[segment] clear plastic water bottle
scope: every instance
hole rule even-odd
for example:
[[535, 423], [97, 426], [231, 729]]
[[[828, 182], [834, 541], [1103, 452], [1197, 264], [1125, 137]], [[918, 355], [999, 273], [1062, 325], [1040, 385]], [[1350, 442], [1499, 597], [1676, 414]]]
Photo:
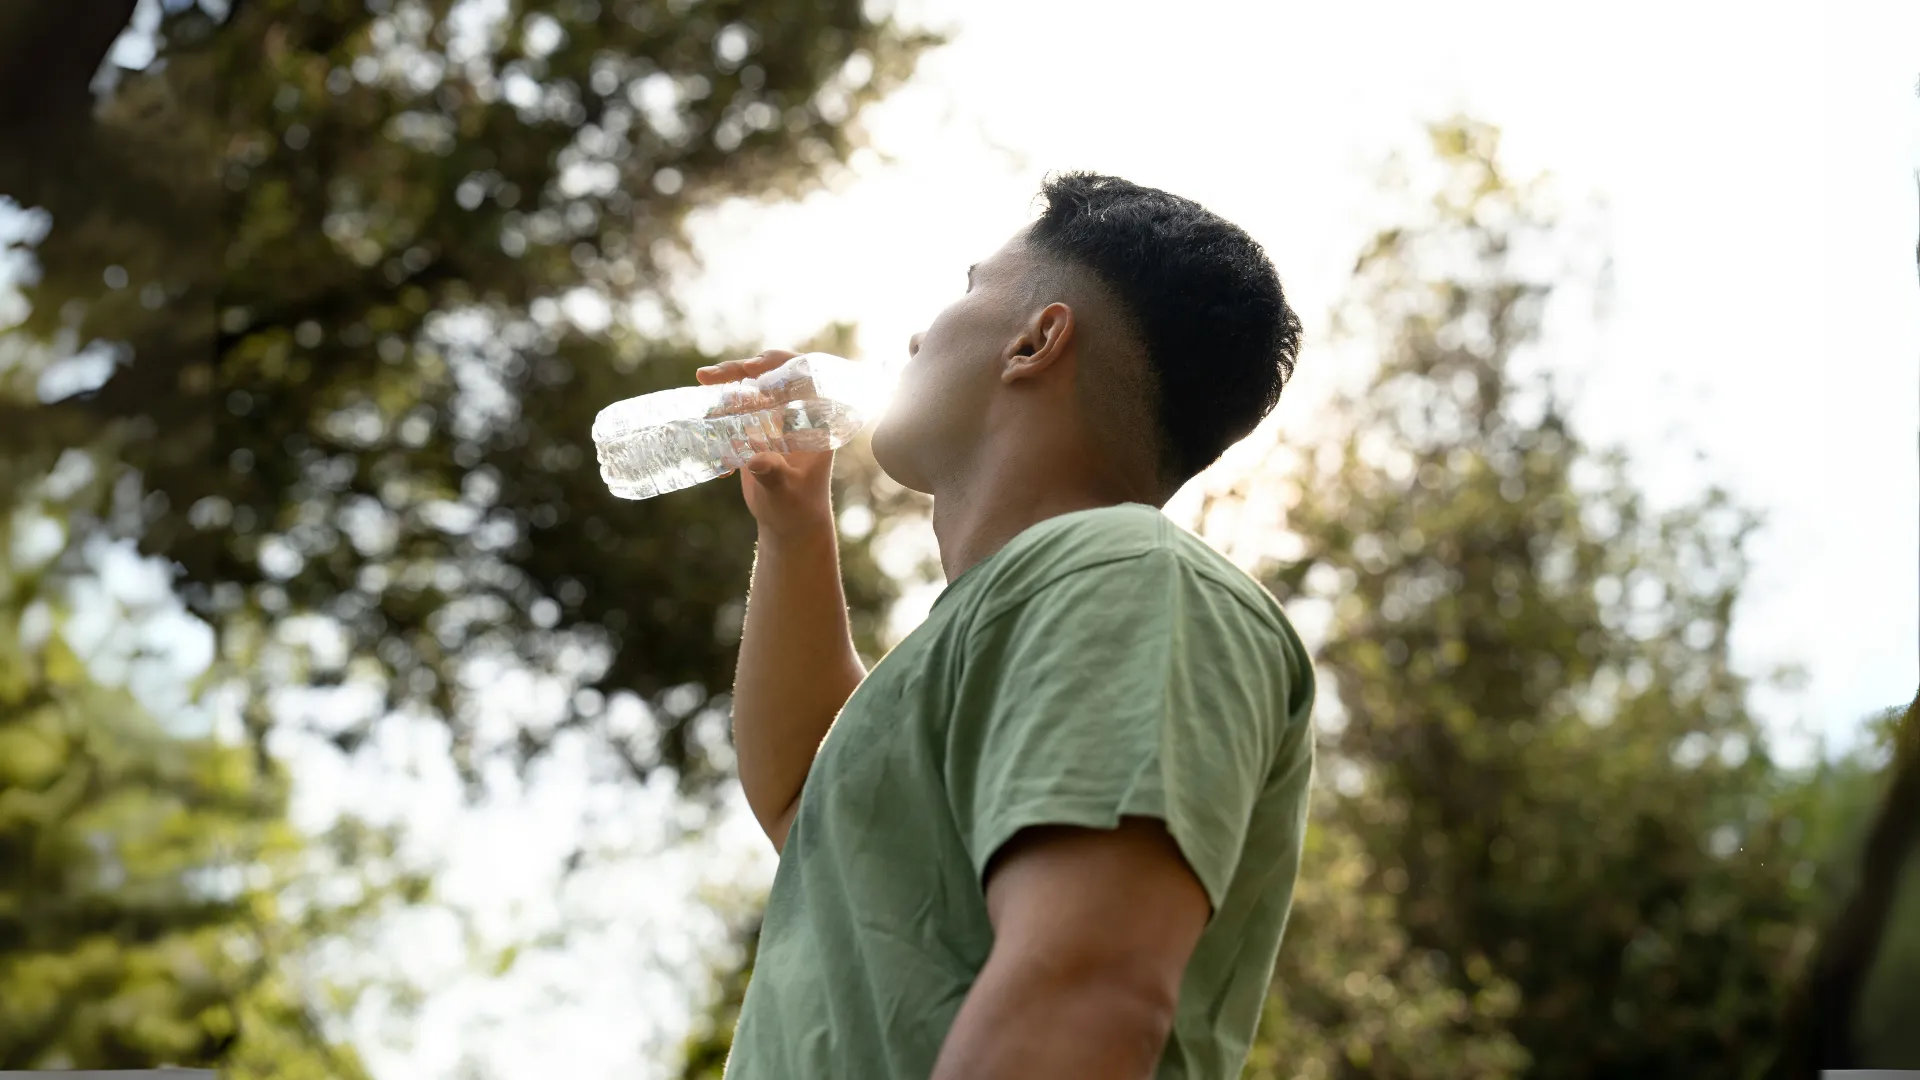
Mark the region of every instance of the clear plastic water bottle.
[[757, 453], [839, 449], [880, 414], [898, 377], [897, 365], [853, 361], [826, 353], [806, 353], [754, 378], [726, 383], [669, 389], [613, 403], [597, 414], [592, 432], [603, 479], [615, 496], [642, 500], [729, 474]]

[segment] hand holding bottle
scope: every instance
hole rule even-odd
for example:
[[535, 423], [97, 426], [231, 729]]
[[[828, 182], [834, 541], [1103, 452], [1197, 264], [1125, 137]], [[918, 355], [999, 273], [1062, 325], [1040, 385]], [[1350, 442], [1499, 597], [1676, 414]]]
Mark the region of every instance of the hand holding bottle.
[[[831, 536], [835, 527], [830, 494], [833, 451], [829, 448], [791, 453], [759, 452], [749, 459], [741, 470], [743, 495], [763, 533], [783, 538], [823, 532]], [[753, 358], [728, 362], [699, 369], [695, 377], [701, 385], [714, 385], [758, 377], [774, 370], [801, 354], [772, 348]]]

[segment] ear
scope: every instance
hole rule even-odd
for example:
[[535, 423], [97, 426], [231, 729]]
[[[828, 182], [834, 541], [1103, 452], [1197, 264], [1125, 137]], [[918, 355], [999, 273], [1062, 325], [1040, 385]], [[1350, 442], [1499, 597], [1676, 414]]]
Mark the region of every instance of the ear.
[[1045, 306], [1030, 319], [1012, 343], [1002, 368], [1002, 380], [1006, 383], [1037, 377], [1061, 363], [1077, 342], [1075, 317], [1071, 307], [1059, 301]]

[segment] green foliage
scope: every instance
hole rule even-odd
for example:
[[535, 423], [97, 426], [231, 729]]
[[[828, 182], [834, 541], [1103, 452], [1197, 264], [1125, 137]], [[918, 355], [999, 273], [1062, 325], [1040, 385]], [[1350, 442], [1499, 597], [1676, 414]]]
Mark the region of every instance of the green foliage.
[[[1853, 1027], [1862, 1066], [1884, 1068], [1920, 1068], [1920, 1031], [1910, 1020], [1920, 1013], [1920, 844], [1914, 843], [1911, 830], [1906, 850], [1899, 854], [1901, 869], [1894, 871], [1889, 914], [1861, 987], [1861, 1009]], [[1906, 711], [1889, 710], [1878, 720], [1876, 733], [1888, 759], [1886, 782], [1871, 785], [1883, 814], [1913, 814], [1911, 791], [1915, 776], [1920, 776], [1920, 697]], [[1892, 804], [1898, 771], [1904, 768], [1908, 774], [1906, 804]], [[1857, 854], [1864, 844], [1840, 849]], [[1895, 749], [1897, 740], [1904, 740], [1904, 752]], [[1864, 813], [1859, 832], [1866, 833]]]
[[[1774, 801], [1776, 776], [1726, 648], [1753, 521], [1717, 491], [1676, 510], [1656, 513], [1627, 481], [1621, 458], [1590, 449], [1573, 430], [1553, 385], [1520, 371], [1553, 284], [1538, 270], [1554, 235], [1537, 192], [1501, 174], [1493, 129], [1458, 121], [1434, 129], [1439, 193], [1424, 218], [1381, 234], [1359, 261], [1346, 331], [1381, 358], [1377, 376], [1338, 406], [1341, 432], [1297, 483], [1287, 525], [1304, 550], [1268, 574], [1282, 599], [1328, 616], [1317, 666], [1329, 691], [1324, 830], [1348, 834], [1367, 860], [1359, 895], [1391, 904], [1383, 919], [1462, 996], [1510, 984], [1518, 999], [1504, 1025], [1525, 1052], [1528, 1077], [1747, 1075], [1770, 1055], [1787, 978], [1804, 943], [1810, 885], [1792, 875], [1803, 848]], [[1309, 1024], [1342, 963], [1300, 973], [1291, 933], [1277, 996], [1295, 1024]], [[1375, 1068], [1365, 1053], [1350, 1053], [1337, 1075], [1483, 1075], [1463, 1050], [1457, 1068], [1428, 1053], [1413, 1058], [1426, 1072]]]
[[1909, 854], [1905, 862], [1891, 914], [1862, 990], [1862, 1006], [1854, 1028], [1861, 1065], [1872, 1068], [1913, 1068], [1920, 1065], [1920, 1030], [1916, 1030], [1911, 1018], [1920, 1014], [1920, 857]]
[[1450, 972], [1451, 960], [1443, 952], [1415, 947], [1396, 919], [1395, 897], [1370, 885], [1376, 868], [1355, 834], [1317, 812], [1309, 831], [1285, 941], [1275, 970], [1276, 993], [1269, 997], [1243, 1076], [1250, 1080], [1301, 1080], [1350, 1075], [1415, 1080], [1461, 1077], [1492, 1078], [1522, 1076], [1529, 1058], [1505, 1026], [1520, 1004], [1514, 984], [1496, 975], [1482, 955], [1468, 956], [1463, 971]]
[[[865, 15], [861, 0], [504, 0], [266, 0], [164, 5], [154, 63], [87, 86], [133, 3], [17, 5], [0, 14], [0, 196], [37, 215], [19, 306], [0, 296], [0, 507], [59, 533], [50, 565], [19, 570], [0, 620], [0, 1066], [219, 1063], [229, 1076], [355, 1077], [362, 1069], [316, 1017], [349, 1009], [356, 988], [320, 977], [318, 947], [352, 937], [383, 904], [420, 901], [425, 885], [390, 866], [389, 838], [346, 823], [324, 838], [299, 838], [284, 820], [286, 777], [265, 752], [270, 690], [359, 684], [379, 691], [380, 706], [329, 736], [352, 754], [383, 712], [420, 707], [450, 726], [455, 763], [473, 780], [490, 754], [524, 765], [570, 727], [594, 734], [618, 769], [637, 777], [666, 768], [694, 795], [725, 768], [724, 737], [711, 737], [731, 677], [754, 531], [733, 484], [723, 482], [636, 505], [613, 500], [599, 483], [588, 436], [594, 412], [615, 399], [688, 382], [707, 356], [682, 333], [666, 286], [692, 260], [681, 235], [688, 213], [730, 197], [791, 197], [828, 179], [860, 139], [859, 111], [903, 80], [932, 38]], [[17, 638], [22, 614], [111, 539], [169, 561], [181, 600], [219, 633], [203, 688], [241, 688], [246, 746], [172, 734], [117, 687], [95, 683], [56, 626], [40, 641]], [[567, 684], [562, 709], [485, 743], [475, 723], [491, 677], [479, 664], [528, 666]], [[873, 656], [891, 586], [857, 536], [846, 547], [858, 644]], [[911, 503], [856, 446], [836, 482], [839, 498], [886, 514]], [[614, 727], [609, 698], [631, 692], [650, 705], [640, 726]], [[828, 327], [817, 344], [848, 351], [848, 328]]]
[[[67, 641], [49, 580], [0, 562], [0, 1068], [142, 1068], [168, 1063], [222, 1066], [231, 1077], [348, 1078], [365, 1075], [354, 1054], [325, 1035], [311, 1006], [319, 987], [302, 974], [302, 951], [417, 882], [367, 890], [354, 904], [310, 903], [288, 910], [301, 882], [327, 871], [319, 857], [333, 845], [312, 846], [285, 821], [286, 778], [272, 762], [242, 747], [169, 733], [124, 690], [97, 681]], [[345, 826], [331, 841], [347, 840], [353, 831]]]
[[[376, 685], [389, 708], [422, 706], [451, 725], [456, 763], [472, 777], [487, 754], [532, 759], [564, 728], [588, 729], [636, 776], [667, 766], [695, 790], [716, 773], [694, 727], [730, 680], [754, 531], [735, 490], [725, 482], [635, 505], [613, 500], [599, 482], [588, 435], [594, 412], [615, 399], [685, 382], [708, 357], [677, 336], [665, 281], [690, 261], [680, 236], [686, 214], [725, 197], [792, 195], [820, 182], [861, 138], [855, 117], [906, 75], [928, 38], [867, 17], [859, 0], [508, 0], [498, 20], [451, 0], [248, 0], [220, 23], [190, 5], [163, 20], [158, 63], [120, 76], [98, 108], [51, 121], [0, 114], [0, 193], [50, 214], [27, 320], [0, 358], [0, 454], [20, 476], [39, 475], [68, 447], [89, 447], [104, 477], [99, 501], [74, 517], [75, 535], [127, 535], [181, 567], [181, 595], [255, 669], [268, 659], [250, 644], [293, 616], [316, 615], [346, 634], [344, 653], [298, 660], [303, 682]], [[575, 686], [564, 711], [497, 744], [475, 743], [474, 660], [533, 666]], [[854, 543], [851, 602], [877, 612], [893, 593]], [[606, 697], [628, 691], [652, 704], [646, 731], [606, 731]], [[368, 732], [364, 722], [333, 735], [350, 752]], [[50, 20], [43, 45], [77, 28]], [[248, 714], [257, 736], [270, 721], [258, 707]]]
[[1889, 710], [1867, 723], [1870, 743], [1842, 760], [1821, 764], [1799, 792], [1796, 819], [1808, 822], [1822, 834], [1820, 940], [1798, 980], [1791, 1004], [1782, 1024], [1782, 1049], [1768, 1076], [1788, 1079], [1823, 1069], [1906, 1068], [1920, 1066], [1920, 1044], [1910, 1020], [1920, 1008], [1920, 835], [1920, 697], [1905, 710]]
[[[1552, 288], [1553, 223], [1540, 190], [1502, 175], [1492, 128], [1458, 120], [1433, 129], [1436, 196], [1424, 216], [1382, 232], [1359, 261], [1343, 334], [1381, 359], [1377, 374], [1336, 406], [1334, 436], [1303, 454], [1285, 446], [1226, 500], [1279, 488], [1297, 551], [1261, 572], [1303, 625], [1323, 627], [1316, 667], [1322, 679], [1320, 780], [1290, 923], [1246, 1073], [1247, 1078], [1753, 1077], [1774, 1058], [1789, 984], [1803, 966], [1818, 922], [1850, 888], [1864, 823], [1882, 797], [1881, 765], [1856, 757], [1792, 772], [1772, 762], [1727, 647], [1755, 520], [1717, 490], [1672, 510], [1653, 509], [1628, 479], [1625, 460], [1581, 440], [1551, 382], [1522, 370]], [[1898, 1065], [1912, 1000], [1916, 890], [1911, 875], [1869, 990], [1861, 1031], [1880, 1065]], [[690, 1040], [685, 1078], [717, 1076], [751, 962], [722, 973], [714, 1006]]]
[[683, 1048], [678, 1080], [722, 1080], [734, 1033], [744, 1001], [747, 985], [752, 975], [762, 921], [756, 915], [737, 926], [732, 933], [732, 943], [739, 955], [737, 962], [720, 969], [707, 1009], [696, 1019], [694, 1028]]

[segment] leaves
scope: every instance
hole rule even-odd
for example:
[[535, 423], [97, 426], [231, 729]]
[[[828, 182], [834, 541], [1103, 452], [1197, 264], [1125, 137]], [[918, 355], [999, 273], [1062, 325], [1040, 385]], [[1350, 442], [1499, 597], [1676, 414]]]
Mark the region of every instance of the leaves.
[[[1554, 229], [1535, 192], [1501, 173], [1493, 128], [1457, 120], [1434, 131], [1437, 197], [1367, 245], [1341, 325], [1382, 357], [1370, 384], [1338, 402], [1334, 437], [1310, 454], [1284, 446], [1222, 501], [1280, 492], [1298, 554], [1259, 573], [1302, 625], [1319, 627], [1318, 784], [1291, 917], [1244, 1077], [1418, 1080], [1495, 1077], [1752, 1076], [1772, 1058], [1788, 984], [1807, 956], [1815, 920], [1846, 888], [1859, 823], [1877, 795], [1876, 765], [1855, 759], [1792, 772], [1772, 761], [1727, 648], [1755, 520], [1720, 491], [1659, 511], [1634, 487], [1622, 456], [1581, 440], [1551, 382], [1520, 369], [1558, 277], [1538, 256]], [[751, 965], [751, 956], [719, 973], [716, 996], [687, 1047], [684, 1077], [718, 1075]], [[1899, 940], [1884, 954], [1866, 1030], [1890, 1048], [1913, 995], [1893, 985], [1920, 953]]]
[[[0, 441], [21, 485], [44, 473], [67, 446], [100, 445], [105, 476], [72, 516], [78, 535], [128, 536], [181, 567], [180, 594], [232, 645], [265, 637], [263, 654], [225, 674], [259, 681], [260, 665], [305, 668], [311, 681], [373, 685], [384, 711], [422, 708], [451, 726], [456, 761], [471, 780], [487, 757], [536, 758], [563, 731], [587, 732], [617, 766], [638, 777], [664, 766], [696, 794], [716, 774], [693, 730], [724, 703], [736, 643], [720, 630], [744, 595], [754, 531], [736, 493], [719, 484], [636, 505], [610, 498], [597, 477], [588, 432], [601, 405], [689, 381], [711, 358], [681, 341], [664, 286], [688, 260], [679, 231], [688, 212], [727, 197], [794, 195], [819, 182], [859, 140], [858, 110], [902, 80], [931, 38], [865, 17], [857, 0], [684, 5], [637, 0], [512, 3], [493, 21], [450, 3], [277, 2], [241, 4], [217, 27], [192, 7], [162, 21], [161, 65], [124, 73], [89, 124], [6, 132], [27, 144], [0, 169], [0, 192], [49, 211], [56, 225], [34, 251], [39, 273], [24, 331], [50, 343], [41, 376], [94, 346], [117, 358], [98, 388], [50, 402], [0, 400]], [[477, 735], [485, 686], [515, 667], [555, 682], [563, 706], [516, 718], [505, 741]], [[309, 617], [345, 635], [345, 654], [287, 657], [267, 629]], [[877, 571], [850, 582], [851, 602], [871, 614], [893, 594]], [[609, 732], [607, 703], [628, 694], [644, 707], [643, 731]]]
[[[411, 709], [448, 725], [453, 761], [473, 783], [491, 760], [522, 766], [571, 732], [589, 736], [600, 771], [634, 779], [665, 769], [697, 797], [728, 767], [723, 724], [754, 533], [736, 490], [722, 483], [636, 505], [612, 499], [598, 480], [588, 436], [593, 413], [613, 400], [684, 382], [712, 358], [690, 344], [669, 300], [669, 275], [691, 265], [681, 231], [687, 214], [726, 198], [793, 196], [826, 179], [860, 140], [859, 111], [903, 80], [931, 38], [867, 16], [859, 0], [514, 0], [496, 7], [431, 0], [253, 0], [230, 5], [164, 5], [151, 65], [95, 71], [132, 5], [35, 5], [0, 20], [0, 193], [51, 228], [31, 231], [0, 337], [0, 502], [9, 543], [32, 514], [60, 527], [47, 562], [0, 573], [0, 855], [0, 1065], [146, 1066], [168, 1061], [219, 1063], [233, 1077], [353, 1077], [363, 1070], [325, 1031], [315, 1008], [346, 1011], [357, 989], [326, 978], [319, 945], [350, 945], [384, 905], [423, 901], [427, 882], [391, 866], [391, 839], [346, 820], [322, 837], [301, 838], [285, 820], [285, 777], [267, 749], [275, 690], [367, 690], [371, 708], [328, 718], [327, 738], [351, 754], [385, 714]], [[130, 543], [171, 571], [170, 588], [218, 637], [195, 692], [235, 692], [245, 745], [167, 730], [63, 635], [26, 632], [99, 553]], [[865, 650], [894, 587], [850, 538], [848, 590]], [[880, 512], [911, 502], [873, 483], [871, 459], [854, 447], [835, 493]]]
[[[0, 711], [0, 1003], [0, 1068], [132, 1068], [167, 1062], [229, 1063], [237, 1076], [362, 1076], [353, 1056], [317, 1034], [305, 995], [288, 981], [300, 946], [320, 935], [331, 912], [319, 911], [297, 932], [273, 911], [270, 900], [283, 883], [307, 870], [306, 849], [283, 826], [285, 779], [240, 748], [168, 735], [126, 692], [101, 685], [57, 632], [37, 651], [9, 641], [3, 665], [30, 674], [25, 697], [38, 705]], [[0, 621], [17, 626], [20, 607], [0, 604]]]
[[[1754, 520], [1717, 491], [1675, 511], [1655, 512], [1628, 480], [1623, 459], [1585, 444], [1550, 381], [1520, 370], [1557, 279], [1539, 269], [1554, 229], [1535, 192], [1501, 174], [1493, 129], [1459, 120], [1435, 127], [1438, 194], [1425, 214], [1380, 234], [1361, 261], [1342, 325], [1382, 357], [1372, 384], [1339, 404], [1341, 432], [1287, 517], [1303, 557], [1268, 576], [1295, 608], [1328, 613], [1316, 668], [1331, 691], [1322, 769], [1344, 781], [1322, 795], [1322, 831], [1365, 857], [1350, 905], [1385, 905], [1337, 959], [1318, 960], [1290, 933], [1276, 986], [1286, 1033], [1310, 1030], [1327, 1046], [1363, 1020], [1313, 1004], [1339, 998], [1342, 966], [1388, 991], [1376, 1007], [1441, 992], [1464, 996], [1435, 1014], [1407, 1004], [1407, 1020], [1438, 1014], [1456, 1025], [1409, 1046], [1402, 1030], [1360, 1029], [1366, 1053], [1323, 1066], [1344, 1076], [1466, 1075], [1524, 1067], [1529, 1077], [1745, 1075], [1768, 1054], [1807, 901], [1786, 879], [1799, 851], [1772, 800], [1777, 779], [1726, 646]], [[1407, 953], [1437, 966], [1401, 965], [1375, 950], [1403, 936]], [[1303, 916], [1328, 903], [1303, 882]], [[1491, 1014], [1461, 1009], [1458, 1000], [1498, 1002]]]

